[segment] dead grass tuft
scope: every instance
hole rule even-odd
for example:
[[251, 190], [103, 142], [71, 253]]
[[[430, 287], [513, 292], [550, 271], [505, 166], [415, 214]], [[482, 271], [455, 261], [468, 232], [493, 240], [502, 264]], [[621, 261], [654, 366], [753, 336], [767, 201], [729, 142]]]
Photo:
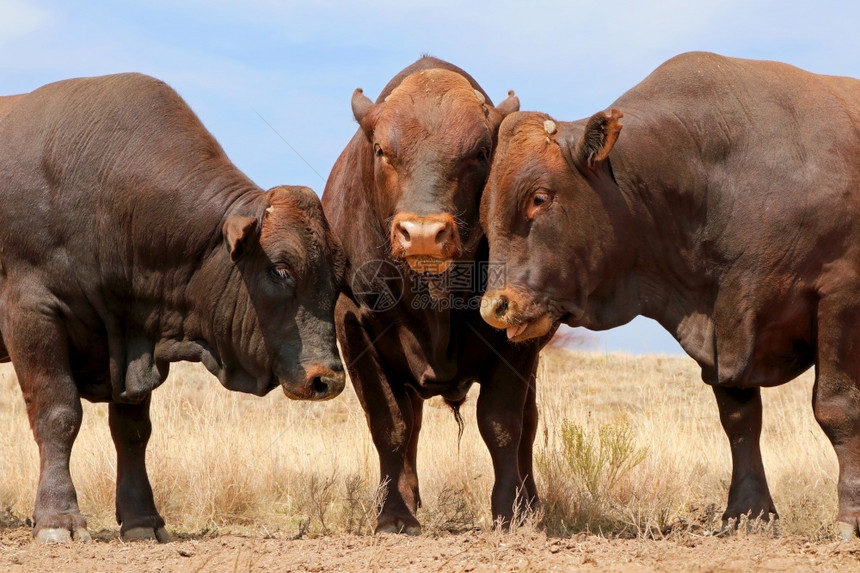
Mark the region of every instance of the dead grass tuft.
[[[541, 417], [536, 455], [537, 480], [543, 503], [537, 514], [521, 517], [523, 531], [543, 529], [551, 537], [588, 532], [620, 537], [659, 538], [681, 531], [704, 535], [718, 534], [730, 476], [729, 446], [721, 428], [712, 394], [702, 382], [691, 359], [578, 353], [554, 348], [546, 349], [539, 372], [538, 398]], [[363, 414], [351, 388], [338, 400], [315, 404], [292, 402], [277, 391], [262, 399], [228, 392], [199, 366], [180, 363], [153, 397], [153, 434], [147, 459], [157, 502], [171, 530], [182, 532], [229, 532], [297, 537], [345, 533], [372, 534], [379, 504], [378, 463]], [[837, 465], [832, 448], [814, 420], [810, 407], [812, 379], [809, 373], [791, 384], [763, 391], [765, 425], [762, 440], [765, 465], [780, 518], [777, 531], [817, 540], [834, 539]], [[474, 398], [461, 406], [465, 427], [458, 446], [458, 425], [442, 402], [433, 399], [425, 410], [418, 464], [424, 506], [418, 516], [429, 536], [472, 530], [494, 531], [488, 505], [494, 472], [475, 423]], [[31, 515], [38, 474], [38, 456], [11, 366], [0, 366], [0, 505], [17, 524]], [[72, 456], [72, 472], [82, 508], [94, 530], [114, 528], [115, 455], [104, 405], [85, 404], [85, 420]], [[770, 525], [743, 525], [741, 534], [771, 535]]]

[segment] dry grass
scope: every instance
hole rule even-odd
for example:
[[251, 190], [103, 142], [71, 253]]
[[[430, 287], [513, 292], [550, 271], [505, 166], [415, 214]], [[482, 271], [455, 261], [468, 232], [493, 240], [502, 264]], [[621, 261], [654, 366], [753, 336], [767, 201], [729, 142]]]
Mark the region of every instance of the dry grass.
[[[548, 533], [562, 535], [585, 531], [623, 536], [658, 537], [676, 529], [706, 532], [716, 527], [726, 498], [730, 473], [729, 453], [711, 392], [700, 382], [695, 364], [690, 359], [590, 354], [547, 349], [539, 373], [538, 399], [541, 417], [537, 449], [538, 483], [545, 504], [540, 517]], [[293, 402], [276, 392], [263, 399], [228, 392], [198, 366], [175, 364], [170, 380], [153, 395], [153, 427], [148, 463], [158, 505], [170, 529], [189, 532], [222, 531], [298, 536], [348, 532], [366, 534], [373, 530], [378, 465], [362, 412], [350, 388], [337, 401], [315, 404]], [[809, 374], [790, 384], [765, 391], [764, 460], [776, 506], [781, 513], [780, 530], [813, 539], [832, 537], [830, 523], [836, 511], [836, 461], [832, 449], [812, 417], [810, 402], [812, 380]], [[467, 426], [458, 449], [456, 424], [447, 406], [432, 400], [426, 409], [419, 458], [424, 504], [418, 515], [429, 534], [473, 528], [493, 529], [488, 506], [493, 472], [474, 420], [473, 398], [462, 409]], [[31, 514], [38, 474], [38, 456], [11, 366], [2, 366], [0, 378], [0, 504], [19, 518]], [[115, 453], [107, 427], [107, 406], [86, 404], [84, 423], [73, 453], [72, 474], [91, 529], [116, 528], [113, 516]]]

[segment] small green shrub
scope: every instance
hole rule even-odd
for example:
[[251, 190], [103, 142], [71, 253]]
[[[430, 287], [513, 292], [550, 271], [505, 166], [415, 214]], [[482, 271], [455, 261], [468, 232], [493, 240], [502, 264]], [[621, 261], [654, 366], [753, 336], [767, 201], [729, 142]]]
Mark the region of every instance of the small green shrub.
[[604, 424], [593, 431], [565, 419], [560, 428], [558, 444], [553, 448], [546, 448], [538, 454], [536, 461], [544, 482], [544, 523], [553, 533], [568, 534], [574, 531], [599, 531], [620, 533], [629, 525], [619, 508], [625, 503], [622, 485], [629, 472], [647, 458], [647, 449], [638, 447], [633, 431], [626, 421]]

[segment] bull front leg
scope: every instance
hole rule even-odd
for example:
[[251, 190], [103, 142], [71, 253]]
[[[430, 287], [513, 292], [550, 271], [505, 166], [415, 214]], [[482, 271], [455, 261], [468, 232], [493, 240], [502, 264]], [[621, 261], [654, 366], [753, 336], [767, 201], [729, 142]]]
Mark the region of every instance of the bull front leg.
[[521, 521], [528, 515], [529, 509], [537, 505], [538, 499], [532, 468], [532, 446], [536, 434], [537, 414], [535, 402], [535, 372], [537, 364], [537, 354], [524, 351], [526, 365], [523, 360], [511, 361], [503, 358], [494, 362], [482, 381], [477, 404], [477, 414], [479, 430], [491, 456], [494, 470], [494, 484], [491, 497], [491, 508], [494, 521], [507, 528], [517, 521]]
[[762, 423], [762, 408], [760, 388], [733, 388], [713, 386], [722, 426], [729, 440], [732, 459], [732, 472], [727, 507], [723, 515], [723, 527], [727, 526], [730, 519], [739, 519], [741, 515], [768, 520], [770, 515], [776, 513], [767, 482], [761, 455], [760, 442]]
[[412, 428], [407, 446], [403, 472], [406, 489], [411, 492], [411, 498], [413, 506], [412, 510], [413, 514], [422, 505], [419, 488], [419, 484], [417, 470], [417, 456], [419, 437], [423, 419], [423, 410], [424, 400], [415, 393], [410, 391], [409, 393], [412, 415]]
[[523, 413], [523, 426], [518, 453], [519, 471], [524, 481], [524, 492], [529, 509], [533, 511], [539, 507], [539, 499], [534, 476], [533, 463], [533, 446], [537, 435], [538, 417], [538, 411], [536, 401], [536, 388], [534, 383], [535, 377], [533, 373], [527, 393]]
[[125, 541], [155, 539], [162, 543], [169, 541], [170, 537], [164, 526], [164, 521], [156, 509], [151, 486], [147, 473], [145, 458], [148, 441], [151, 435], [151, 425], [149, 410], [151, 398], [147, 395], [141, 403], [135, 404], [111, 403], [109, 407], [109, 422], [112, 438], [116, 448], [117, 456], [116, 517], [121, 527], [121, 536]]
[[343, 326], [338, 333], [344, 360], [357, 396], [364, 411], [373, 442], [379, 456], [380, 472], [380, 494], [383, 500], [377, 519], [375, 533], [404, 533], [410, 535], [419, 535], [422, 529], [415, 515], [420, 501], [415, 463], [422, 412], [420, 397], [411, 395], [404, 384], [389, 380], [380, 365], [373, 346], [373, 341], [351, 313], [346, 313], [338, 322]]
[[412, 402], [402, 388], [392, 387], [381, 373], [374, 375], [351, 373], [351, 378], [359, 400], [365, 411], [368, 424], [379, 458], [381, 496], [383, 500], [377, 520], [375, 533], [404, 533], [408, 535], [420, 535], [421, 527], [415, 515], [419, 503], [418, 478], [415, 472], [415, 461], [409, 453], [417, 450], [417, 435]]
[[44, 299], [31, 310], [26, 300], [11, 301], [6, 299], [0, 319], [0, 326], [23, 393], [29, 420], [40, 454], [40, 472], [34, 510], [34, 538], [38, 543], [67, 542], [73, 539], [87, 541], [91, 539], [84, 517], [80, 513], [75, 489], [70, 475], [69, 466], [71, 451], [82, 421], [82, 408], [79, 394], [70, 370], [68, 341], [62, 324], [58, 317], [46, 312]]

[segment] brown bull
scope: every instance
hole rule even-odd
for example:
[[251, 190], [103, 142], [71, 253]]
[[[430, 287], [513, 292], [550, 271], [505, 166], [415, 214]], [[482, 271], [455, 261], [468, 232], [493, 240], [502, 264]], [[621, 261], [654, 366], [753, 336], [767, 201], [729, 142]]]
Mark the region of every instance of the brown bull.
[[351, 104], [360, 128], [336, 162], [323, 195], [324, 209], [348, 256], [347, 292], [339, 298], [336, 313], [338, 337], [352, 381], [364, 409], [380, 461], [380, 479], [387, 492], [377, 524], [377, 531], [419, 533], [421, 527], [414, 514], [420, 503], [416, 458], [424, 399], [441, 395], [455, 407], [462, 403], [473, 381], [482, 384], [477, 404], [479, 429], [490, 451], [495, 471], [492, 505], [493, 516], [509, 523], [517, 505], [538, 501], [532, 470], [532, 448], [537, 422], [534, 381], [539, 341], [516, 348], [481, 320], [478, 308], [485, 281], [487, 245], [478, 223], [480, 195], [486, 181], [500, 121], [520, 105], [513, 94], [497, 108], [469, 75], [448, 63], [425, 57], [395, 76], [374, 104], [357, 89]]
[[109, 403], [109, 424], [117, 452], [116, 514], [124, 539], [168, 537], [155, 506], [145, 466], [145, 450], [151, 431], [149, 414], [150, 392], [164, 381], [171, 361], [200, 361], [229, 389], [262, 395], [279, 386], [292, 398], [319, 400], [337, 396], [345, 382], [336, 347], [333, 312], [344, 261], [324, 218], [319, 200], [308, 188], [278, 187], [265, 193], [242, 174], [177, 94], [157, 80], [134, 73], [53, 83], [26, 95], [0, 99], [0, 361], [12, 361], [26, 402], [29, 419], [40, 451], [41, 469], [34, 514], [34, 534], [39, 542], [89, 538], [69, 473], [69, 456], [81, 422], [81, 398]]
[[689, 53], [668, 61], [612, 105], [612, 110], [578, 122], [556, 122], [542, 113], [519, 114], [506, 119], [500, 130], [500, 144], [481, 209], [493, 259], [507, 264], [506, 285], [487, 291], [484, 318], [495, 327], [512, 329], [519, 341], [540, 335], [558, 321], [599, 330], [623, 324], [638, 315], [650, 316], [666, 328], [701, 366], [703, 380], [713, 388], [732, 454], [733, 468], [725, 519], [751, 512], [753, 516], [775, 513], [759, 450], [762, 409], [759, 388], [785, 383], [815, 364], [814, 414], [837, 452], [840, 466], [838, 523], [843, 537], [856, 534], [860, 520], [860, 340], [855, 340], [860, 308], [860, 80], [815, 75], [784, 64], [733, 59], [705, 53]]

